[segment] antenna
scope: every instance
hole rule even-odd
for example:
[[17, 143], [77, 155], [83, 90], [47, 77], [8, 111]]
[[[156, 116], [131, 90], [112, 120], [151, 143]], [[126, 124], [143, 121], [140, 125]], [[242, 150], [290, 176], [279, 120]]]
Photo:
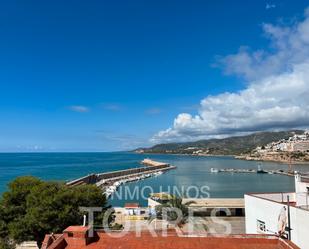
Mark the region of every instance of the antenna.
[[87, 226], [86, 225], [86, 215], [84, 215], [83, 218], [83, 227]]

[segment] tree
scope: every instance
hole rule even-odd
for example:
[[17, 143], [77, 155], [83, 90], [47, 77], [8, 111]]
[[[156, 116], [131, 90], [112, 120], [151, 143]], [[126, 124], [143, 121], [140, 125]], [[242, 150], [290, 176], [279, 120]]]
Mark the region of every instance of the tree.
[[15, 247], [15, 245], [14, 244], [9, 242], [8, 239], [9, 238], [4, 238], [0, 237], [0, 249], [14, 249]]
[[0, 202], [0, 248], [11, 248], [13, 243], [9, 236], [9, 225], [13, 222], [17, 223], [17, 221], [21, 220], [26, 214], [27, 210], [26, 203], [26, 199], [29, 194], [34, 186], [41, 184], [41, 182], [39, 179], [29, 176], [21, 177], [13, 181], [8, 185], [9, 191], [4, 193]]
[[70, 225], [77, 225], [82, 224], [83, 214], [79, 208], [83, 206], [86, 207], [103, 207], [102, 215], [109, 207], [105, 196], [99, 188], [93, 185], [88, 185], [73, 187], [69, 187], [62, 183], [41, 181], [33, 177], [21, 177], [9, 184], [9, 191], [4, 194], [0, 204], [0, 212], [7, 216], [5, 219], [6, 227], [5, 225], [1, 232], [18, 243], [27, 240], [35, 240], [40, 244], [44, 238], [45, 234], [52, 233], [61, 233], [64, 229]]
[[29, 194], [34, 187], [39, 185], [43, 182], [34, 177], [30, 176], [21, 177], [17, 178], [8, 185], [9, 191], [5, 192], [0, 203], [0, 206], [2, 206], [0, 213], [2, 213], [4, 220], [8, 222], [23, 217], [26, 213], [26, 199]]
[[[194, 203], [196, 202], [192, 201], [191, 201], [184, 203], [182, 198], [175, 196], [171, 196], [171, 197], [166, 203], [156, 206], [156, 214], [157, 218], [161, 219], [165, 218], [169, 221], [178, 221], [178, 225], [182, 225], [186, 223], [189, 215], [189, 206]], [[176, 209], [181, 212], [181, 217], [179, 217], [178, 213], [174, 210]], [[165, 213], [167, 217], [163, 217]]]

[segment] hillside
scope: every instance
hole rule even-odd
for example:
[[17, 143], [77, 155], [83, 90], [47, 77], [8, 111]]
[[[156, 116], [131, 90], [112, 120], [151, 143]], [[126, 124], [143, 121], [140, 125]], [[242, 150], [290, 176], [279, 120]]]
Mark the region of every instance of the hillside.
[[179, 143], [175, 143], [159, 144], [149, 148], [144, 148], [136, 149], [135, 152], [140, 153], [157, 153], [176, 154], [180, 154], [217, 155], [239, 155], [245, 153], [249, 153], [258, 146], [264, 146], [269, 143], [283, 139], [287, 139], [295, 134], [301, 134], [305, 131], [299, 130], [289, 130], [291, 131], [269, 132], [260, 132], [244, 136], [240, 136], [230, 137], [222, 139], [217, 139], [201, 140], [194, 142]]

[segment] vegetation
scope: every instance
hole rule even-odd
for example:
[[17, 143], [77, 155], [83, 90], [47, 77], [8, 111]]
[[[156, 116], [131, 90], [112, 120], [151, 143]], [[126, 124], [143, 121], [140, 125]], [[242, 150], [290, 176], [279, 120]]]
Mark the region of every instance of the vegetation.
[[[190, 205], [196, 202], [192, 201], [185, 203], [184, 204], [182, 198], [175, 196], [171, 196], [171, 197], [168, 201], [163, 204], [156, 206], [156, 218], [162, 219], [166, 219], [168, 221], [173, 221], [171, 222], [177, 221], [176, 225], [180, 225], [180, 226], [186, 223], [189, 215], [189, 205]], [[179, 213], [176, 212], [175, 209], [179, 210], [183, 216], [179, 217]], [[166, 215], [166, 217], [163, 216]]]
[[202, 140], [194, 142], [178, 143], [174, 143], [162, 144], [156, 145], [150, 148], [144, 148], [135, 150], [138, 151], [142, 151], [145, 153], [157, 153], [180, 154], [193, 154], [193, 152], [200, 150], [205, 154], [218, 155], [240, 155], [244, 153], [250, 153], [254, 149], [259, 146], [264, 146], [271, 142], [276, 141], [283, 139], [287, 139], [295, 134], [303, 134], [304, 131], [298, 130], [291, 130], [293, 131], [270, 132], [260, 132], [245, 136], [238, 136], [221, 139], [216, 139]]
[[119, 230], [123, 230], [124, 228], [124, 226], [122, 224], [116, 223], [111, 226], [111, 230], [116, 230], [114, 231]]
[[309, 161], [308, 152], [294, 152], [290, 154], [291, 160], [305, 161]]
[[9, 190], [3, 194], [0, 204], [0, 236], [2, 239], [0, 242], [0, 248], [6, 248], [5, 245], [8, 246], [8, 241], [14, 241], [18, 243], [29, 240], [35, 240], [40, 244], [44, 238], [45, 234], [54, 233], [61, 233], [64, 229], [70, 225], [78, 225], [83, 223], [83, 214], [78, 207], [102, 207], [104, 211], [101, 215], [108, 209], [106, 198], [102, 193], [100, 189], [92, 185], [87, 185], [74, 187], [67, 187], [64, 183], [50, 182], [45, 182], [30, 176], [18, 178], [9, 184]]
[[11, 243], [13, 242], [7, 240], [7, 238], [1, 238], [0, 236], [0, 249], [14, 249], [15, 247], [14, 243]]

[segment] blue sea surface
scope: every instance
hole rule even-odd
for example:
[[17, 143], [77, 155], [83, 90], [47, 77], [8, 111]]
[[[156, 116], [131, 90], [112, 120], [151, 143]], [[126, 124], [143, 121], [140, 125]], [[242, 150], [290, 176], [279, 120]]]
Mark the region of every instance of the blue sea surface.
[[[275, 174], [261, 174], [211, 173], [209, 168], [238, 168], [257, 169], [259, 163], [252, 161], [247, 161], [235, 159], [233, 157], [223, 156], [201, 157], [177, 155], [145, 155], [126, 152], [117, 152], [113, 153], [4, 153], [0, 154], [0, 193], [7, 191], [7, 184], [12, 180], [19, 176], [30, 175], [36, 176], [44, 180], [51, 180], [64, 181], [71, 180], [92, 173], [98, 173], [137, 167], [140, 167], [140, 161], [147, 157], [152, 159], [169, 163], [178, 167], [177, 169], [169, 171], [162, 175], [135, 182], [125, 184], [120, 187], [118, 191], [119, 196], [113, 195], [110, 201], [113, 206], [122, 206], [127, 202], [139, 202], [143, 207], [147, 205], [147, 197], [151, 192], [166, 191], [176, 188], [180, 191], [189, 189], [189, 191], [183, 194], [196, 195], [195, 189], [207, 186], [208, 193], [210, 197], [243, 197], [244, 193], [253, 192], [277, 192], [294, 191], [294, 178]], [[262, 168], [267, 169], [287, 169], [288, 165], [284, 164], [271, 162], [262, 162]], [[293, 169], [306, 172], [309, 171], [309, 165], [295, 165]], [[124, 193], [129, 190], [133, 193], [136, 188], [140, 193], [126, 197]]]

